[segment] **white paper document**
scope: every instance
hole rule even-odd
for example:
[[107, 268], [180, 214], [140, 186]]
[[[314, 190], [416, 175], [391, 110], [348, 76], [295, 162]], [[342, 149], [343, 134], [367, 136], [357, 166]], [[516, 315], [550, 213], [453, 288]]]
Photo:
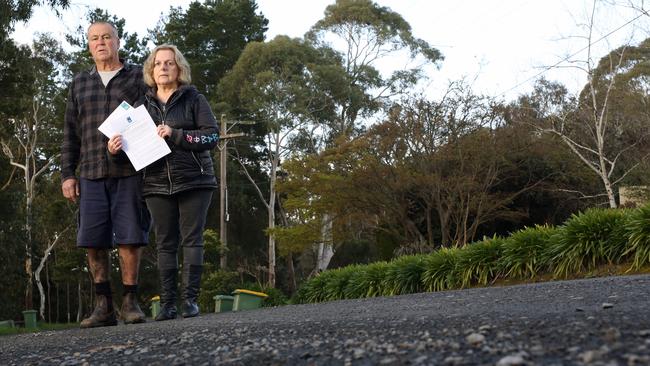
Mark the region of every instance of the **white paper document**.
[[126, 102], [122, 102], [100, 126], [98, 130], [109, 138], [117, 134], [122, 134], [122, 149], [126, 153], [134, 168], [138, 171], [168, 154], [171, 152], [167, 144], [164, 139], [158, 136], [156, 126], [144, 106], [133, 108]]
[[109, 138], [117, 134], [121, 134], [124, 129], [128, 126], [128, 120], [125, 118], [121, 118], [128, 112], [133, 110], [132, 106], [128, 102], [123, 101], [109, 116], [99, 127], [99, 131]]

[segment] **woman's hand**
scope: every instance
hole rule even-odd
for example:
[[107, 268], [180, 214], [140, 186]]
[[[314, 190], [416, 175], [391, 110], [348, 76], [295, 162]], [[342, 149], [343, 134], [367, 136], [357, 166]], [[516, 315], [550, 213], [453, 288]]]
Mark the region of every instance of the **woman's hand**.
[[172, 129], [167, 125], [162, 124], [157, 126], [157, 134], [162, 138], [171, 137]]
[[110, 138], [108, 142], [108, 151], [113, 155], [115, 155], [119, 153], [122, 148], [122, 146], [121, 135], [117, 134]]

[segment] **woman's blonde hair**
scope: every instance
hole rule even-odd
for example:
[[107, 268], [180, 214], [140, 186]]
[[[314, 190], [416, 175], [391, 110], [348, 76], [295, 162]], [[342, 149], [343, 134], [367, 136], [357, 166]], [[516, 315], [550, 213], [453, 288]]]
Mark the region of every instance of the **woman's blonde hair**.
[[156, 85], [153, 75], [154, 64], [156, 53], [161, 50], [171, 50], [175, 56], [175, 61], [179, 69], [178, 80], [179, 84], [191, 84], [191, 72], [189, 63], [175, 45], [167, 44], [163, 44], [154, 48], [146, 60], [143, 67], [143, 73], [144, 81], [148, 86], [152, 87]]

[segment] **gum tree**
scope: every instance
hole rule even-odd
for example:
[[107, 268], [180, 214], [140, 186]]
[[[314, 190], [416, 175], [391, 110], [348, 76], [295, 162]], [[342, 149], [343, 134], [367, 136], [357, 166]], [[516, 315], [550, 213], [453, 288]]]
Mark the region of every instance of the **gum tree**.
[[[332, 86], [332, 95], [335, 101], [336, 117], [330, 121], [320, 133], [326, 137], [323, 141], [325, 145], [332, 146], [338, 138], [343, 137], [342, 141], [352, 138], [363, 131], [360, 121], [368, 119], [377, 113], [386, 110], [392, 98], [408, 91], [423, 78], [423, 71], [427, 65], [436, 64], [443, 59], [442, 54], [424, 40], [415, 37], [408, 22], [399, 14], [386, 7], [382, 7], [370, 0], [337, 0], [336, 3], [327, 7], [323, 18], [316, 23], [304, 37], [319, 48], [330, 48], [339, 54], [345, 73], [343, 80], [337, 80]], [[318, 258], [316, 266], [317, 271], [326, 270], [334, 253], [334, 244], [331, 240], [333, 215], [325, 213], [322, 217], [321, 230], [323, 234], [317, 248]], [[378, 63], [395, 56], [406, 56], [412, 66], [403, 68], [393, 68], [384, 75], [378, 70]], [[322, 145], [317, 147], [321, 151], [326, 147]]]
[[62, 87], [59, 82], [60, 70], [59, 66], [65, 62], [65, 54], [55, 40], [45, 35], [35, 42], [29, 56], [25, 60], [31, 73], [32, 84], [22, 86], [32, 91], [33, 95], [27, 95], [15, 102], [25, 107], [19, 113], [5, 117], [5, 125], [7, 134], [0, 139], [2, 150], [12, 168], [22, 172], [22, 181], [24, 185], [24, 192], [25, 272], [27, 277], [25, 304], [28, 309], [32, 309], [33, 270], [32, 261], [34, 247], [33, 238], [33, 205], [35, 197], [38, 192], [39, 178], [52, 172], [52, 168], [59, 154], [49, 142], [58, 140], [57, 135], [59, 131], [56, 127], [57, 113], [56, 107], [62, 105], [61, 93]]
[[[617, 208], [616, 195], [616, 187], [635, 171], [639, 165], [644, 163], [649, 153], [647, 146], [650, 136], [647, 127], [650, 117], [647, 107], [650, 100], [648, 96], [650, 71], [646, 61], [649, 55], [647, 47], [650, 41], [646, 40], [637, 46], [632, 45], [630, 40], [596, 61], [593, 46], [597, 39], [596, 28], [596, 14], [600, 10], [594, 0], [590, 17], [586, 23], [586, 58], [575, 63], [577, 69], [587, 75], [587, 83], [577, 96], [560, 99], [551, 99], [536, 112], [548, 122], [546, 124], [534, 126], [541, 131], [556, 135], [572, 152], [581, 162], [597, 175], [602, 185], [602, 196], [606, 196], [608, 207]], [[645, 12], [637, 16], [641, 18]]]
[[[403, 93], [418, 82], [423, 76], [424, 66], [437, 63], [443, 59], [442, 54], [423, 40], [415, 37], [408, 22], [399, 14], [386, 7], [382, 7], [370, 0], [337, 0], [336, 3], [327, 7], [323, 18], [316, 23], [304, 37], [318, 47], [328, 47], [339, 53], [346, 73], [345, 83], [339, 83], [334, 95], [337, 100], [337, 118], [329, 125], [330, 137], [334, 138], [342, 135], [351, 136], [360, 130], [359, 122], [361, 118], [369, 117], [386, 106], [386, 102], [392, 97]], [[388, 75], [384, 75], [377, 69], [379, 62], [393, 56], [405, 56], [416, 64], [409, 68], [395, 68], [388, 71]]]
[[262, 150], [266, 156], [262, 162], [262, 168], [268, 175], [268, 190], [261, 188], [248, 172], [247, 159], [240, 159], [240, 163], [249, 179], [256, 189], [267, 210], [268, 226], [268, 285], [275, 287], [276, 244], [274, 230], [276, 225], [277, 195], [276, 185], [280, 170], [280, 163], [299, 151], [294, 150], [300, 137], [299, 131], [311, 125], [319, 125], [321, 116], [326, 116], [332, 105], [327, 87], [322, 82], [326, 75], [343, 72], [331, 58], [331, 54], [325, 53], [298, 39], [291, 39], [285, 36], [279, 36], [267, 43], [253, 42], [248, 45], [231, 71], [220, 83], [221, 94], [233, 113], [240, 119], [257, 121], [264, 129]]

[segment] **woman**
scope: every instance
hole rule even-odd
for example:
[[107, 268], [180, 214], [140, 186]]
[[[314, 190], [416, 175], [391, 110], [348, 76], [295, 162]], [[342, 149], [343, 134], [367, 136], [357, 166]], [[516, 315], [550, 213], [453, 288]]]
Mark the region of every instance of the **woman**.
[[171, 150], [170, 154], [145, 168], [143, 193], [152, 216], [158, 254], [158, 265], [162, 289], [161, 298], [161, 310], [155, 320], [167, 320], [176, 318], [178, 255], [179, 244], [183, 249], [182, 281], [184, 286], [181, 309], [183, 317], [195, 317], [200, 312], [197, 303], [201, 278], [203, 259], [203, 233], [213, 190], [217, 187], [210, 151], [217, 145], [219, 132], [217, 123], [206, 99], [194, 86], [190, 85], [191, 78], [189, 65], [176, 46], [164, 44], [155, 48], [144, 64], [144, 81], [150, 88], [142, 101], [157, 126], [157, 134], [165, 139]]

